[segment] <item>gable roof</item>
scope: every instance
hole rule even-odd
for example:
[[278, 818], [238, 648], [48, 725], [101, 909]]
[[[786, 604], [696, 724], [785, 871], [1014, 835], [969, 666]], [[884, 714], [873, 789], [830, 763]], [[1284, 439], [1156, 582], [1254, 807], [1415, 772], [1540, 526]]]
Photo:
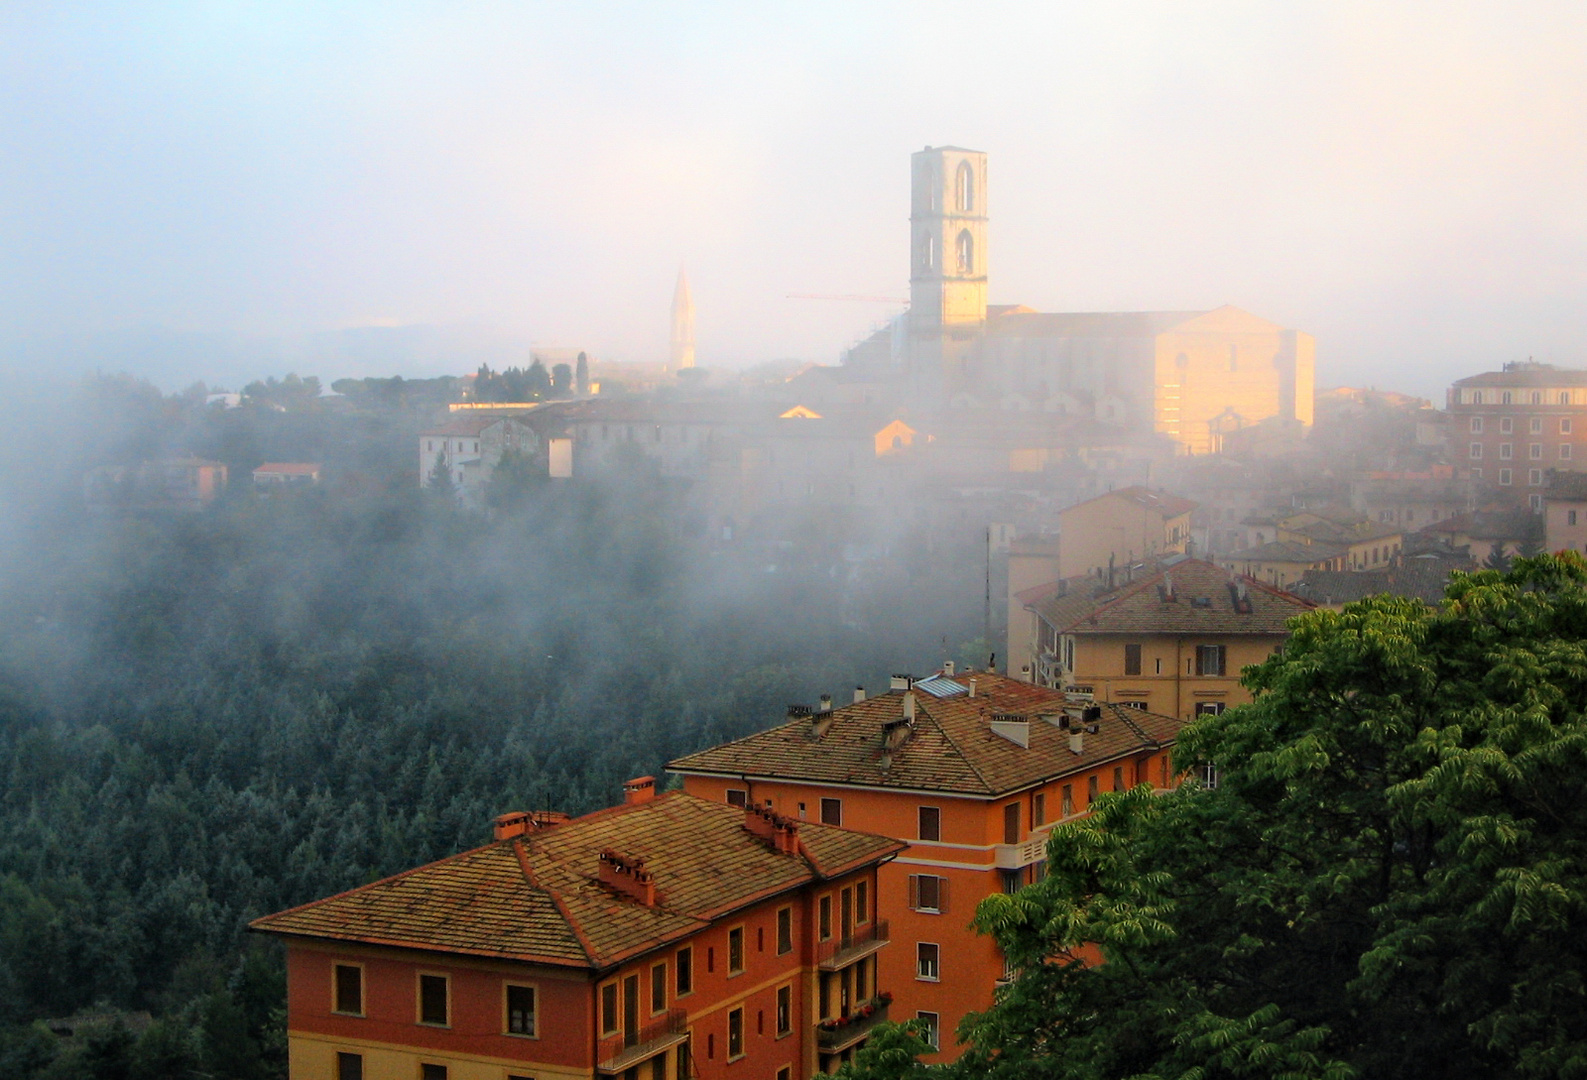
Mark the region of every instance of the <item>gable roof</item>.
[[[1172, 744], [1184, 722], [1170, 717], [1103, 703], [1099, 733], [1086, 736], [1081, 755], [1070, 751], [1067, 734], [1042, 716], [1062, 714], [1069, 701], [1063, 693], [988, 672], [967, 672], [950, 677], [940, 674], [914, 684], [916, 718], [906, 740], [889, 754], [883, 746], [883, 726], [903, 719], [903, 689], [834, 709], [824, 733], [815, 738], [810, 718], [801, 718], [670, 762], [670, 772], [789, 779], [817, 783], [995, 797], [1138, 752]], [[992, 730], [992, 717], [1017, 713], [1029, 719], [1028, 748], [1020, 746]]]
[[[1145, 579], [1099, 595], [1063, 597], [1031, 608], [1060, 634], [1287, 634], [1287, 620], [1312, 608], [1314, 604], [1249, 578], [1238, 576], [1200, 559], [1184, 559]], [[1237, 610], [1236, 596], [1242, 584], [1246, 595]]]
[[[808, 822], [798, 822], [799, 853], [781, 853], [746, 830], [744, 809], [673, 792], [644, 803], [624, 804], [456, 855], [359, 888], [255, 920], [250, 928], [271, 933], [599, 969], [701, 930], [717, 916], [769, 896], [886, 859], [906, 846], [889, 838]], [[599, 884], [599, 853], [607, 849], [641, 859], [656, 881], [657, 903], [650, 907]]]

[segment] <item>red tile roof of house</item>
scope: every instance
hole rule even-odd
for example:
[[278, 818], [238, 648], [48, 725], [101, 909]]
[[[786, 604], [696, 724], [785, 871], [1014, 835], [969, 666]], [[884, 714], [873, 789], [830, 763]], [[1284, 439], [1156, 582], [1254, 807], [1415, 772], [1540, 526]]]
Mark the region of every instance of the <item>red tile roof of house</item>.
[[[832, 710], [823, 734], [814, 736], [812, 719], [796, 719], [757, 734], [682, 757], [669, 764], [669, 770], [682, 773], [790, 779], [821, 783], [994, 797], [1145, 750], [1172, 744], [1184, 721], [1117, 705], [1101, 704], [1100, 731], [1085, 737], [1082, 754], [1071, 752], [1067, 733], [1043, 717], [1061, 715], [1070, 702], [1061, 692], [987, 672], [965, 672], [950, 677], [940, 674], [914, 684], [916, 718], [907, 738], [890, 753], [884, 744], [884, 727], [902, 720], [904, 690], [893, 691]], [[991, 729], [994, 717], [1011, 714], [1028, 717], [1028, 746], [1022, 747]]]
[[[250, 927], [268, 933], [602, 969], [699, 930], [716, 917], [767, 897], [890, 858], [906, 845], [888, 838], [809, 822], [798, 822], [799, 853], [781, 853], [745, 829], [746, 810], [674, 792], [644, 802], [625, 804], [459, 854], [353, 890], [255, 920]], [[605, 849], [642, 861], [654, 878], [658, 901], [651, 907], [599, 884], [599, 859]]]
[[[1070, 595], [1033, 606], [1033, 610], [1061, 634], [1287, 634], [1287, 620], [1314, 607], [1311, 603], [1249, 578], [1237, 576], [1201, 559], [1183, 559], [1149, 577], [1102, 595]], [[1237, 604], [1238, 588], [1243, 585], [1246, 598]]]
[[256, 474], [274, 474], [296, 476], [312, 476], [320, 471], [321, 467], [318, 463], [285, 462], [267, 462], [257, 467], [252, 471]]

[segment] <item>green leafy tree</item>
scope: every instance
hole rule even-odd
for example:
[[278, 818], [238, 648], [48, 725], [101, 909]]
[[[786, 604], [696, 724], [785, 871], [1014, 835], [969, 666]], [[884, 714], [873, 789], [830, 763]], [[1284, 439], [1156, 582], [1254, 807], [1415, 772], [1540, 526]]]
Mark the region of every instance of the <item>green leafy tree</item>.
[[1512, 569], [1457, 576], [1441, 609], [1387, 596], [1299, 618], [1284, 652], [1246, 673], [1254, 704], [1200, 720], [1184, 731], [1176, 752], [1179, 767], [1216, 785], [1188, 784], [1167, 797], [1140, 790], [1101, 797], [1089, 819], [1055, 828], [1045, 880], [1012, 896], [988, 897], [975, 916], [1019, 971], [989, 1013], [968, 1019], [961, 1034], [974, 1043], [958, 1067], [964, 1075], [996, 1077], [1468, 1077], [1539, 1078], [1587, 1075], [1587, 933], [1587, 562], [1569, 554], [1518, 560]]

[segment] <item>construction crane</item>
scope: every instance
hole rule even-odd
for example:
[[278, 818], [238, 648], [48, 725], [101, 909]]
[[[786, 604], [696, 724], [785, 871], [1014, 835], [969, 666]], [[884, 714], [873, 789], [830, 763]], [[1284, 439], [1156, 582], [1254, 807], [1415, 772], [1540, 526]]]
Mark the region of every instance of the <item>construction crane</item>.
[[910, 301], [901, 298], [843, 294], [787, 294], [787, 298], [845, 301], [907, 305]]

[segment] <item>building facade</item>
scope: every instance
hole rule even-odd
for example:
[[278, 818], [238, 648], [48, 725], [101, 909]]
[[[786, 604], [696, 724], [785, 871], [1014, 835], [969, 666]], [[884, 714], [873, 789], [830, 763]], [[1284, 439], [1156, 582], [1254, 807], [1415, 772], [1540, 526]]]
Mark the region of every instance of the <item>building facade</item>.
[[1533, 510], [1542, 510], [1548, 470], [1573, 470], [1587, 447], [1587, 371], [1559, 369], [1539, 362], [1506, 363], [1500, 371], [1484, 373], [1456, 381], [1448, 393], [1448, 460], [1459, 464], [1469, 476], [1524, 498]]
[[675, 792], [657, 798], [649, 777], [629, 782], [625, 804], [571, 820], [557, 814], [510, 814], [498, 819], [492, 844], [332, 897], [254, 921], [252, 929], [277, 936], [287, 944], [290, 1076], [344, 1080], [511, 1080], [611, 1076], [634, 1080], [749, 1077], [795, 1080], [835, 1069], [889, 1013], [889, 990], [878, 978], [877, 957], [889, 940], [878, 910], [877, 866], [904, 847], [887, 838], [783, 818], [763, 807], [736, 807]]
[[1271, 657], [1288, 636], [1287, 620], [1312, 608], [1313, 604], [1277, 589], [1231, 573], [1203, 560], [1185, 559], [1110, 590], [1077, 589], [1032, 604], [1037, 626], [1032, 677], [1039, 685], [1092, 695], [1096, 700], [1124, 704], [1188, 721], [1251, 700], [1240, 682], [1241, 669]]
[[1042, 876], [1051, 828], [1085, 814], [1098, 795], [1143, 784], [1162, 789], [1174, 784], [1169, 756], [1181, 722], [1169, 717], [1088, 701], [984, 671], [955, 673], [949, 668], [927, 679], [894, 676], [889, 692], [815, 710], [791, 710], [786, 724], [676, 760], [668, 769], [683, 776], [685, 791], [711, 801], [768, 807], [789, 817], [875, 832], [907, 841], [908, 848], [878, 871], [878, 905], [888, 919], [891, 944], [879, 957], [879, 979], [894, 995], [891, 1020], [923, 1020], [940, 1050], [935, 1061], [959, 1056], [953, 1033], [966, 1013], [989, 1008], [1006, 964], [991, 939], [969, 928], [978, 901], [995, 892], [1012, 891]]

